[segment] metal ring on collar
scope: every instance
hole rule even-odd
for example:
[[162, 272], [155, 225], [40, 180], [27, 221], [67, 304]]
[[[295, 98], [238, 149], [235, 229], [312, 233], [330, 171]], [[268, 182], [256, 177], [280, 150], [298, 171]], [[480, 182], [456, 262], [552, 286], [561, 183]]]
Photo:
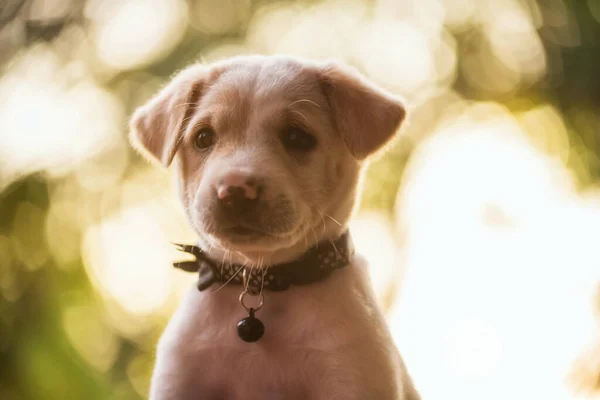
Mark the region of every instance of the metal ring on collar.
[[242, 306], [246, 311], [250, 311], [252, 308], [255, 312], [261, 309], [263, 305], [264, 301], [264, 297], [262, 293], [257, 294], [258, 298], [258, 305], [257, 305], [253, 307], [248, 307], [245, 303], [245, 296], [248, 294], [252, 294], [245, 290], [241, 293], [239, 297], [239, 301]]

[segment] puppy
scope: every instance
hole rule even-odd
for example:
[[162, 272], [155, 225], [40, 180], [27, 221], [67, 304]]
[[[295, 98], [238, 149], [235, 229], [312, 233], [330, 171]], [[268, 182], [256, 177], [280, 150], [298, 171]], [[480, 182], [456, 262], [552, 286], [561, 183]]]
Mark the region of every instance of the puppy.
[[[347, 230], [347, 223], [355, 207], [364, 160], [385, 146], [394, 136], [406, 114], [399, 99], [373, 86], [354, 70], [335, 63], [319, 63], [282, 56], [252, 56], [229, 59], [209, 65], [194, 65], [182, 71], [155, 97], [135, 112], [130, 122], [132, 142], [146, 155], [166, 167], [173, 163], [178, 177], [178, 188], [188, 219], [198, 235], [198, 249], [211, 265], [242, 266], [244, 275], [260, 269], [262, 280], [279, 266], [306, 259], [307, 251], [337, 243]], [[419, 399], [389, 333], [371, 287], [365, 260], [352, 253], [351, 242], [345, 252], [350, 262], [314, 281], [302, 283], [304, 272], [314, 269], [312, 263], [298, 263], [288, 275], [296, 279], [286, 290], [261, 291], [267, 283], [261, 280], [259, 296], [244, 297], [248, 292], [248, 281], [240, 286], [240, 268], [227, 280], [205, 283], [202, 291], [191, 288], [159, 341], [150, 391], [150, 399], [307, 399], [414, 400]], [[235, 323], [249, 313], [263, 321], [264, 335], [253, 344], [243, 341]]]

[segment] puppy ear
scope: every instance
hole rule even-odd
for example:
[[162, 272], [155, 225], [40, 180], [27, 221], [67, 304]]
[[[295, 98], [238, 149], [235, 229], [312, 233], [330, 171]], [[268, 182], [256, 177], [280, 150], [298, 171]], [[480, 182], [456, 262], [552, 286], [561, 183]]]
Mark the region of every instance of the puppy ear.
[[166, 168], [170, 165], [176, 153], [189, 119], [193, 113], [200, 97], [208, 69], [202, 65], [195, 65], [184, 70], [174, 77], [172, 81], [154, 97], [135, 111], [129, 123], [130, 132], [129, 137], [133, 146], [139, 150], [151, 160], [158, 161]]
[[381, 148], [393, 138], [405, 116], [405, 109], [400, 99], [374, 86], [355, 70], [330, 61], [320, 69], [321, 83], [329, 102], [336, 127], [353, 156], [361, 161]]

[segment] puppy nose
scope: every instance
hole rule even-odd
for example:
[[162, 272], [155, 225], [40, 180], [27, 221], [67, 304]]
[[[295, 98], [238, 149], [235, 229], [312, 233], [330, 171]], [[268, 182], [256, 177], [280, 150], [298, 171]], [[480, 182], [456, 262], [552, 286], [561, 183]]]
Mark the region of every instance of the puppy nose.
[[216, 189], [218, 198], [224, 206], [237, 209], [242, 208], [257, 200], [260, 194], [260, 187], [255, 178], [239, 173], [230, 173], [221, 179], [218, 184]]

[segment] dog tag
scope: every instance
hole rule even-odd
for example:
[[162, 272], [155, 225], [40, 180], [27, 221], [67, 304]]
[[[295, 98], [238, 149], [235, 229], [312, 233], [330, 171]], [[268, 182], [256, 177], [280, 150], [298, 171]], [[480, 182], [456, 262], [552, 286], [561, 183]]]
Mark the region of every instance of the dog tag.
[[264, 332], [264, 326], [262, 322], [254, 316], [255, 312], [254, 308], [250, 308], [248, 317], [244, 318], [238, 322], [237, 327], [237, 331], [238, 335], [243, 341], [251, 343], [259, 340], [263, 336]]

